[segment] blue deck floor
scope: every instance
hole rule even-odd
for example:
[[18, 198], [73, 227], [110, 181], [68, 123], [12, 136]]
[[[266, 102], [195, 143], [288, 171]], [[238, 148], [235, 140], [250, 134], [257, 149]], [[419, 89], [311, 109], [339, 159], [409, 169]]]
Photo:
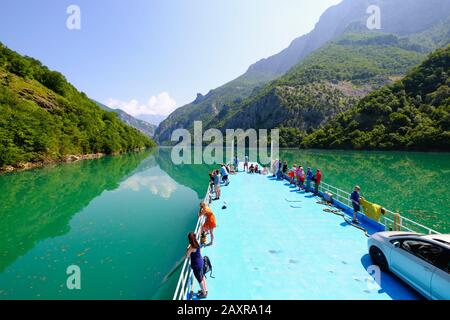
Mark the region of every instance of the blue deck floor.
[[[374, 283], [367, 269], [372, 264], [367, 252], [367, 238], [363, 232], [345, 223], [341, 217], [322, 211], [326, 207], [316, 203], [319, 199], [311, 195], [300, 192], [285, 181], [278, 181], [269, 176], [251, 175], [242, 172], [238, 174], [230, 176], [231, 184], [222, 188], [222, 198], [211, 205], [217, 219], [218, 226], [215, 231], [214, 245], [203, 250], [203, 255], [208, 255], [212, 261], [214, 278], [207, 277], [208, 299], [240, 300], [245, 299], [284, 299], [343, 299], [347, 300], [372, 299], [417, 299], [421, 297], [394, 276], [382, 273], [380, 286]], [[225, 201], [228, 209], [221, 210]]]

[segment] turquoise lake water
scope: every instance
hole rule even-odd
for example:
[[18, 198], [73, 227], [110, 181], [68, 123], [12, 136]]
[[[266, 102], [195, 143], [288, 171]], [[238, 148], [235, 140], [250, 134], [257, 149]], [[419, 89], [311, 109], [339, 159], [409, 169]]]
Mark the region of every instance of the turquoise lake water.
[[[214, 167], [205, 165], [173, 165], [169, 148], [153, 151], [51, 166], [38, 170], [0, 175], [0, 299], [171, 299], [178, 277], [178, 264], [186, 247], [186, 233], [195, 227], [198, 204], [205, 194], [208, 178], [207, 173]], [[363, 194], [368, 198], [442, 232], [450, 232], [449, 198], [450, 154], [417, 153], [314, 151], [282, 150], [280, 156], [290, 162], [323, 169], [324, 181], [349, 191], [355, 184], [361, 185]], [[68, 290], [66, 268], [75, 264], [81, 268], [81, 290]]]

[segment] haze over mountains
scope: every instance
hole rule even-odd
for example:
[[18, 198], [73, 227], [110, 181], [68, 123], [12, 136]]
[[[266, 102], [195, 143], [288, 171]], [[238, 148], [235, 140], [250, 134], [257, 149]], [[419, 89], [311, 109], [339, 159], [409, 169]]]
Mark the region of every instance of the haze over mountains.
[[[442, 0], [345, 0], [325, 11], [313, 31], [294, 40], [288, 48], [273, 56], [259, 61], [251, 66], [245, 74], [219, 88], [212, 90], [206, 95], [198, 95], [195, 101], [174, 111], [156, 130], [156, 139], [163, 144], [169, 144], [172, 131], [178, 128], [191, 129], [195, 120], [203, 121], [203, 128], [215, 127], [219, 129], [252, 127], [256, 128], [293, 127], [303, 130], [311, 130], [323, 124], [336, 114], [350, 108], [361, 98], [370, 92], [403, 76], [410, 68], [423, 60], [429, 52], [448, 43], [450, 36], [449, 22], [450, 10], [450, 1]], [[369, 31], [365, 25], [369, 15], [366, 9], [373, 3], [381, 8], [381, 30]], [[350, 59], [352, 63], [340, 65], [348, 71], [344, 74], [336, 70], [333, 58], [342, 59]], [[319, 67], [326, 70], [333, 68], [332, 74], [322, 74], [317, 78], [306, 76]], [[365, 75], [360, 72], [368, 67], [371, 71]], [[322, 91], [326, 93], [320, 98], [316, 95]], [[317, 51], [325, 45], [329, 47], [325, 50]], [[314, 52], [314, 58], [304, 60]], [[274, 117], [273, 111], [283, 116]], [[359, 66], [356, 69], [351, 65], [355, 63]]]
[[122, 121], [128, 125], [137, 129], [146, 135], [150, 137], [153, 137], [157, 126], [144, 120], [138, 119], [132, 116], [124, 111], [120, 109], [113, 109], [99, 102], [95, 101], [94, 101], [97, 105], [106, 111], [116, 113]]

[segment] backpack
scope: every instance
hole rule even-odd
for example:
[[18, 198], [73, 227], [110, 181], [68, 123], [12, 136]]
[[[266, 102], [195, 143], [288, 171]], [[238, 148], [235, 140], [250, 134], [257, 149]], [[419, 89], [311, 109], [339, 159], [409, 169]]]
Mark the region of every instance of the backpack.
[[201, 234], [200, 241], [202, 245], [206, 244], [207, 240], [207, 237], [206, 232], [203, 231]]
[[208, 272], [210, 273], [210, 277], [213, 278], [215, 278], [212, 275], [212, 265], [210, 260], [208, 256], [204, 256], [203, 259], [203, 273], [205, 277]]

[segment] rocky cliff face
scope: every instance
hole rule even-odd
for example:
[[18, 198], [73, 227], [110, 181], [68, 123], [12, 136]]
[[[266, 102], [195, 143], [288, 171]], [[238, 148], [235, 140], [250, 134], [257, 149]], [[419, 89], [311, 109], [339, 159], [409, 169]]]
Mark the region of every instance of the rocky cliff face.
[[[248, 107], [246, 103], [241, 103], [249, 98], [254, 99], [268, 84], [282, 76], [314, 52], [330, 41], [339, 37], [345, 32], [351, 30], [366, 30], [366, 21], [369, 16], [366, 9], [373, 3], [381, 8], [382, 32], [391, 33], [402, 36], [409, 36], [424, 31], [450, 15], [450, 1], [446, 0], [343, 0], [342, 2], [326, 10], [315, 27], [313, 31], [294, 40], [289, 47], [277, 54], [266, 59], [263, 59], [252, 65], [244, 75], [218, 88], [211, 91], [205, 96], [198, 96], [194, 102], [176, 110], [157, 128], [155, 135], [159, 143], [167, 143], [173, 130], [180, 128], [191, 129], [195, 120], [203, 121], [204, 127], [214, 127], [223, 128], [240, 124], [255, 123], [252, 119], [244, 120], [246, 114], [251, 114], [249, 110], [239, 110]], [[273, 109], [278, 105], [274, 96], [269, 96], [256, 104]], [[230, 116], [235, 114], [240, 120], [229, 120]], [[265, 126], [275, 122], [267, 118], [267, 122], [263, 122]], [[256, 109], [264, 114], [266, 110], [261, 107]], [[222, 119], [214, 119], [220, 115]], [[256, 119], [261, 116], [254, 115]]]

